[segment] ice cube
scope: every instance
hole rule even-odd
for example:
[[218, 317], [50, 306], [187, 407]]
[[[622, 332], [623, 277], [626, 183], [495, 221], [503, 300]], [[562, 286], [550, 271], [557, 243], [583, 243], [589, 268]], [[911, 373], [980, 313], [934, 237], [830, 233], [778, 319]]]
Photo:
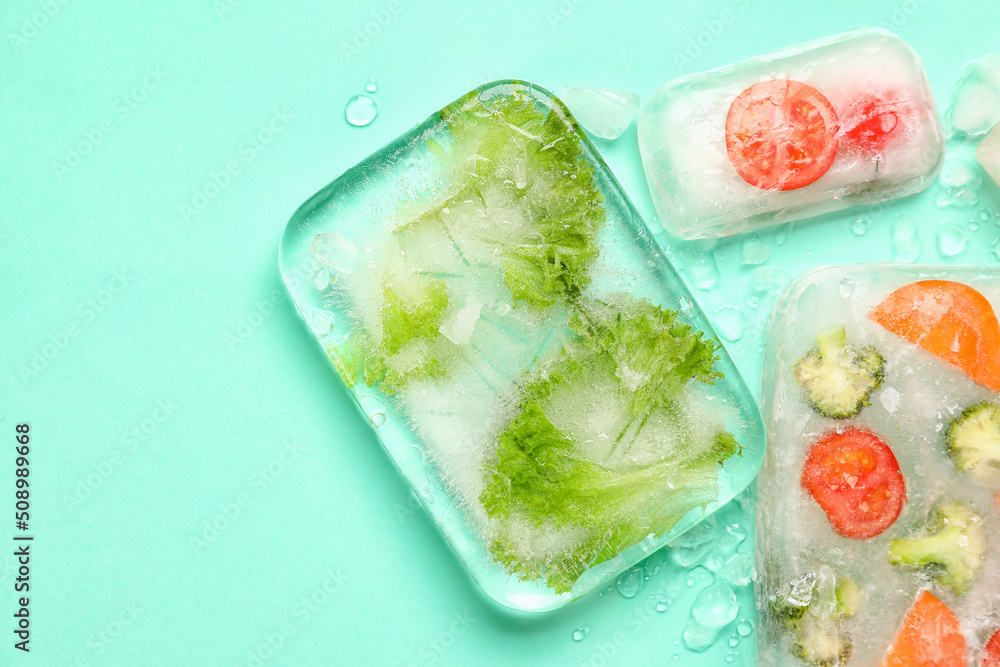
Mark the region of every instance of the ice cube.
[[584, 128], [590, 133], [601, 138], [611, 140], [619, 138], [630, 126], [639, 106], [639, 96], [633, 93], [597, 87], [588, 87], [570, 88], [563, 86], [560, 93], [560, 97]]
[[[564, 105], [537, 86], [509, 80], [483, 86], [452, 104], [337, 179], [299, 209], [281, 239], [281, 269], [290, 292], [383, 445], [460, 558], [487, 593], [505, 605], [533, 612], [556, 608], [620, 574], [709, 515], [751, 483], [763, 455], [763, 428], [752, 398], [724, 350], [706, 335], [709, 323]], [[736, 562], [733, 577], [742, 581], [746, 569]], [[550, 464], [564, 468], [550, 477]]]
[[991, 130], [978, 146], [975, 154], [978, 161], [983, 168], [996, 183], [1000, 184], [1000, 124], [999, 124]]
[[987, 132], [1000, 121], [1000, 55], [989, 55], [976, 62], [968, 64], [964, 69], [953, 91], [951, 103], [947, 113], [950, 134], [963, 133], [969, 136], [978, 136]]
[[710, 72], [682, 77], [661, 87], [646, 101], [638, 120], [638, 138], [647, 180], [662, 225], [681, 238], [699, 238], [734, 234], [854, 206], [870, 204], [919, 191], [932, 182], [944, 156], [944, 136], [926, 74], [915, 52], [892, 33], [877, 29], [861, 29], [789, 48]]
[[[996, 401], [1000, 378], [1000, 326], [995, 315], [1000, 303], [1000, 269], [870, 264], [817, 269], [790, 284], [777, 303], [767, 329], [761, 395], [770, 438], [758, 482], [757, 539], [758, 666], [764, 667], [800, 667], [800, 650], [832, 649], [834, 653], [852, 647], [848, 662], [825, 662], [860, 667], [878, 667], [919, 590], [931, 587], [955, 612], [969, 641], [969, 657], [978, 656], [988, 633], [980, 627], [985, 618], [991, 634], [1000, 624], [1000, 568], [983, 566], [967, 592], [955, 594], [942, 574], [948, 570], [890, 564], [890, 547], [897, 539], [923, 536], [929, 516], [946, 501], [959, 500], [978, 512], [987, 537], [983, 563], [994, 563], [1000, 556], [1000, 514], [996, 510], [996, 484], [960, 469], [949, 454], [949, 427], [969, 406]], [[880, 438], [898, 461], [881, 480], [902, 479], [906, 500], [897, 518], [888, 517], [879, 534], [853, 538], [844, 536], [804, 482], [807, 460], [815, 443], [847, 431], [864, 431]], [[885, 357], [882, 383], [850, 419], [824, 417], [807, 400], [807, 385], [797, 371], [799, 359], [817, 346], [816, 334], [841, 326], [853, 351], [872, 348]], [[840, 488], [846, 503], [838, 509], [860, 521], [871, 481], [863, 471], [840, 469], [840, 475], [822, 479]], [[958, 535], [953, 545], [979, 563], [973, 538]], [[851, 390], [844, 376], [833, 373], [826, 380], [841, 392]], [[839, 288], [845, 279], [855, 286], [848, 293]]]

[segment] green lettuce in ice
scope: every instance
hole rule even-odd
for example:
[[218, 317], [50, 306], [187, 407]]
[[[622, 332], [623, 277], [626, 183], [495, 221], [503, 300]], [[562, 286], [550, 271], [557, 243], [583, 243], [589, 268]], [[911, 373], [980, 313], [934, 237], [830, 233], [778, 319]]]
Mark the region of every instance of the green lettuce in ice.
[[[718, 465], [742, 450], [732, 435], [724, 430], [721, 418], [689, 398], [691, 382], [710, 384], [722, 374], [713, 369], [718, 345], [676, 318], [678, 313], [623, 295], [613, 303], [581, 303], [571, 326], [575, 337], [533, 375], [525, 387], [519, 411], [499, 437], [495, 459], [484, 470], [486, 484], [480, 498], [491, 522], [488, 547], [508, 571], [528, 580], [542, 578], [558, 592], [568, 591], [584, 571], [648, 537], [669, 531], [687, 512], [718, 500]], [[537, 534], [552, 536], [539, 544]]]
[[[441, 118], [451, 132], [447, 148], [429, 139], [430, 146], [446, 169], [446, 196], [419, 211], [406, 213], [369, 262], [381, 272], [371, 277], [379, 284], [364, 286], [351, 296], [355, 332], [348, 339], [330, 347], [327, 352], [349, 386], [360, 380], [387, 393], [395, 393], [416, 379], [445, 378], [467, 358], [467, 347], [448, 340], [440, 331], [444, 319], [458, 308], [448, 297], [455, 294], [460, 302], [475, 290], [509, 289], [503, 300], [512, 305], [545, 308], [576, 296], [590, 280], [590, 269], [598, 254], [597, 233], [605, 218], [603, 199], [573, 123], [560, 106], [550, 110], [540, 108], [524, 89], [516, 86], [510, 95], [483, 100], [472, 94], [441, 111]], [[479, 296], [485, 304], [497, 301]]]
[[474, 264], [499, 262], [505, 282], [516, 303], [539, 307], [549, 306], [562, 297], [575, 294], [590, 281], [588, 271], [598, 253], [596, 235], [605, 218], [603, 197], [594, 178], [594, 169], [585, 157], [576, 128], [561, 106], [544, 112], [523, 89], [516, 87], [510, 96], [484, 100], [473, 94], [442, 110], [440, 115], [453, 137], [449, 151], [432, 142], [435, 151], [447, 166], [453, 194], [414, 223], [440, 219], [468, 262]]

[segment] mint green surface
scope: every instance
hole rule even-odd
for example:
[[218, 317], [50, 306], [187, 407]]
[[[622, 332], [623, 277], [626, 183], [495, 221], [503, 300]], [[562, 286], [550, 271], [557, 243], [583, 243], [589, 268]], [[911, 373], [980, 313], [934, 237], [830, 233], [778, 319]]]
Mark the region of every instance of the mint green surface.
[[[448, 7], [403, 2], [360, 4], [218, 2], [94, 3], [49, 0], [8, 6], [0, 15], [0, 273], [2, 280], [0, 441], [3, 445], [0, 540], [12, 546], [14, 424], [32, 424], [31, 654], [13, 650], [13, 547], [0, 549], [0, 613], [5, 619], [0, 664], [71, 665], [609, 664], [752, 665], [754, 636], [729, 646], [730, 628], [706, 653], [690, 654], [680, 643], [691, 600], [706, 579], [699, 570], [664, 614], [653, 601], [678, 568], [662, 567], [634, 598], [593, 594], [545, 618], [501, 612], [480, 593], [412, 497], [293, 311], [281, 285], [276, 261], [279, 233], [296, 207], [323, 185], [457, 96], [489, 80], [519, 76], [556, 91], [562, 83], [632, 90], [644, 98], [668, 79], [865, 24], [890, 26], [921, 55], [941, 107], [964, 64], [994, 50], [999, 11], [993, 3], [871, 2], [806, 3], [742, 1], [663, 4], [555, 2]], [[981, 206], [937, 208], [938, 185], [912, 198], [760, 233], [771, 252], [763, 270], [743, 265], [743, 236], [708, 244], [680, 244], [658, 234], [716, 326], [742, 336], [728, 347], [751, 387], [758, 385], [762, 326], [777, 289], [790, 277], [820, 264], [891, 259], [890, 228], [903, 211], [919, 220], [922, 261], [996, 265], [998, 187], [984, 182]], [[633, 126], [619, 141], [595, 143], [639, 210], [654, 224]], [[343, 105], [375, 75], [379, 117], [366, 129], [346, 125]], [[963, 252], [941, 260], [937, 232], [943, 221], [966, 226], [977, 221]], [[740, 587], [741, 619], [753, 615], [749, 587]], [[731, 511], [745, 522], [753, 503], [745, 499]], [[949, 152], [971, 157], [971, 144], [949, 143]]]

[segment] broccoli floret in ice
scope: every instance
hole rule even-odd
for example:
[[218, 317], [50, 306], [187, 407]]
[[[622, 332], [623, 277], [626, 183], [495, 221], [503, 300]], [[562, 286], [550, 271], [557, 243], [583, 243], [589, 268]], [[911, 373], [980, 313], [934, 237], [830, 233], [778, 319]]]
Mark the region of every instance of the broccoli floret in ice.
[[946, 501], [932, 511], [923, 535], [916, 537], [896, 539], [891, 542], [889, 562], [893, 565], [904, 565], [927, 568], [933, 578], [959, 595], [968, 591], [982, 567], [986, 546], [986, 540], [981, 517], [968, 505], [959, 501]]
[[990, 480], [1000, 476], [1000, 404], [985, 400], [968, 408], [950, 424], [946, 438], [949, 454], [956, 466], [961, 470], [969, 472], [974, 476], [981, 479]]
[[811, 571], [785, 585], [772, 603], [772, 611], [780, 622], [792, 633], [793, 639], [792, 651], [798, 658], [811, 665], [822, 667], [835, 667], [846, 664], [853, 651], [853, 642], [843, 627], [843, 620], [855, 614], [860, 604], [860, 591], [854, 580], [846, 576], [838, 576], [827, 566], [822, 566], [817, 573]]
[[796, 363], [794, 370], [796, 379], [805, 392], [807, 402], [821, 415], [835, 419], [846, 419], [856, 416], [869, 402], [870, 395], [880, 387], [884, 378], [884, 357], [873, 347], [856, 348], [848, 343], [844, 326], [834, 330], [821, 333], [817, 337], [817, 347], [811, 350]]

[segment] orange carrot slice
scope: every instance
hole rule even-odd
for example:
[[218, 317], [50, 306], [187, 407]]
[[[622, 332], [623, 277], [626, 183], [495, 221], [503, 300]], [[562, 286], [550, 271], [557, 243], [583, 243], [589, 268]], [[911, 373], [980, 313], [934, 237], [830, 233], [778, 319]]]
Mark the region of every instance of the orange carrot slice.
[[965, 667], [968, 661], [965, 642], [958, 619], [948, 607], [927, 590], [922, 590], [907, 614], [897, 635], [881, 663], [881, 667]]
[[984, 648], [981, 665], [981, 667], [1000, 667], [1000, 630], [998, 630], [990, 639]]
[[1000, 392], [1000, 324], [991, 304], [981, 293], [965, 284], [950, 281], [927, 280], [909, 284], [891, 293], [869, 313], [868, 317], [888, 330], [921, 347], [959, 369], [976, 381], [992, 390]]

